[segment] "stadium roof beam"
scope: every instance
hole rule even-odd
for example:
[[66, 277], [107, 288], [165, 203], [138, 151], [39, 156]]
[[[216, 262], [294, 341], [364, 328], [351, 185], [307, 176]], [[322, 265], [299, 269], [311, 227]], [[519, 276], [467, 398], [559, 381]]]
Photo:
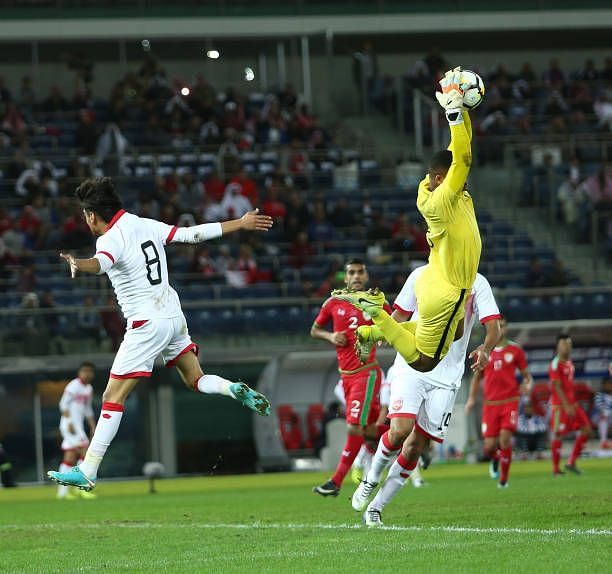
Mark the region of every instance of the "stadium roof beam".
[[0, 20], [0, 41], [89, 39], [194, 38], [212, 37], [216, 38], [257, 37], [278, 38], [320, 34], [327, 30], [336, 35], [438, 33], [442, 30], [446, 33], [478, 31], [517, 31], [566, 29], [571, 30], [603, 28], [612, 27], [612, 9], [594, 10], [508, 11], [456, 13], [451, 18], [446, 14], [390, 14], [303, 16], [177, 18], [113, 18], [26, 20]]

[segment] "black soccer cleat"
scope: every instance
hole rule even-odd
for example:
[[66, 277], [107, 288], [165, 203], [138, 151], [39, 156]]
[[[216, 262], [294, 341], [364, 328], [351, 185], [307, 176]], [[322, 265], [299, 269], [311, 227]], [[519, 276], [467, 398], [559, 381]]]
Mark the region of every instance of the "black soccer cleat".
[[312, 488], [313, 492], [325, 497], [330, 496], [334, 496], [334, 497], [338, 496], [340, 492], [340, 489], [331, 479], [323, 484]]
[[421, 468], [422, 470], [426, 470], [430, 465], [432, 461], [431, 455], [428, 449], [425, 449], [421, 454], [421, 462], [422, 460]]
[[559, 469], [560, 470], [553, 471], [553, 477], [564, 476], [565, 476], [566, 473], [563, 471]]
[[581, 475], [582, 471], [574, 464], [565, 464], [565, 470], [569, 472], [577, 475]]

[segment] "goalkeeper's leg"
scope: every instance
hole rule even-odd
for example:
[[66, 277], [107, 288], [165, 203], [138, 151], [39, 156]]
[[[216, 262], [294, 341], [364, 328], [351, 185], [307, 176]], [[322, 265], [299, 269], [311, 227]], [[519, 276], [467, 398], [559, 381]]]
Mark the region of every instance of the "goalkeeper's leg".
[[372, 319], [378, 332], [400, 353], [409, 364], [415, 363], [421, 357], [421, 353], [417, 350], [415, 333], [417, 324], [416, 321], [398, 323], [386, 311], [382, 310]]

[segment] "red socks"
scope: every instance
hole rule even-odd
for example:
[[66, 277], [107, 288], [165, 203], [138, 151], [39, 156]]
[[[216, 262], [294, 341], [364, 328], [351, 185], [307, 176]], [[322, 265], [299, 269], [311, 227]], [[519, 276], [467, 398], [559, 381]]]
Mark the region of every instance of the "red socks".
[[363, 436], [359, 435], [348, 435], [339, 463], [334, 474], [331, 479], [337, 487], [340, 487], [344, 478], [348, 472], [361, 447], [364, 442]]
[[587, 437], [581, 433], [576, 437], [574, 444], [572, 452], [568, 460], [568, 465], [574, 465], [577, 459], [580, 455], [584, 446], [587, 441]]
[[401, 444], [397, 446], [393, 445], [389, 440], [388, 435], [388, 430], [381, 437], [383, 448], [383, 453], [385, 456], [389, 456], [400, 448]]
[[407, 479], [410, 473], [416, 466], [418, 462], [418, 458], [416, 461], [410, 461], [406, 459], [402, 452], [398, 457], [396, 462], [401, 468], [400, 473], [399, 473], [402, 478]]
[[512, 447], [506, 447], [508, 448], [498, 450], [499, 456], [500, 469], [500, 473], [499, 482], [502, 484], [506, 484], [508, 480], [509, 472], [510, 467], [512, 458]]
[[558, 473], [560, 470], [559, 466], [560, 462], [561, 452], [561, 447], [562, 443], [560, 439], [555, 438], [551, 442], [551, 455], [553, 467], [553, 473]]

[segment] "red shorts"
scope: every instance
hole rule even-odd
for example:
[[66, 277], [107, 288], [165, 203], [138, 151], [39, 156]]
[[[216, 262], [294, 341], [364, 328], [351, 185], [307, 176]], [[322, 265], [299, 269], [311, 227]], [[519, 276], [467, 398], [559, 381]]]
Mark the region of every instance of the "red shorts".
[[563, 435], [580, 429], [586, 427], [590, 427], [590, 422], [584, 410], [577, 404], [575, 404], [575, 413], [573, 417], [568, 416], [561, 406], [556, 405], [552, 405], [551, 409], [550, 428], [552, 432], [558, 435]]
[[506, 403], [495, 405], [484, 405], [482, 416], [482, 433], [485, 438], [495, 437], [499, 436], [501, 430], [508, 430], [513, 433], [516, 432], [518, 417], [518, 410], [519, 402], [513, 400]]
[[379, 395], [382, 378], [382, 372], [379, 366], [371, 369], [365, 370], [354, 374], [341, 376], [345, 395], [346, 405], [346, 420], [348, 424], [364, 426], [374, 423], [378, 418], [380, 411]]

